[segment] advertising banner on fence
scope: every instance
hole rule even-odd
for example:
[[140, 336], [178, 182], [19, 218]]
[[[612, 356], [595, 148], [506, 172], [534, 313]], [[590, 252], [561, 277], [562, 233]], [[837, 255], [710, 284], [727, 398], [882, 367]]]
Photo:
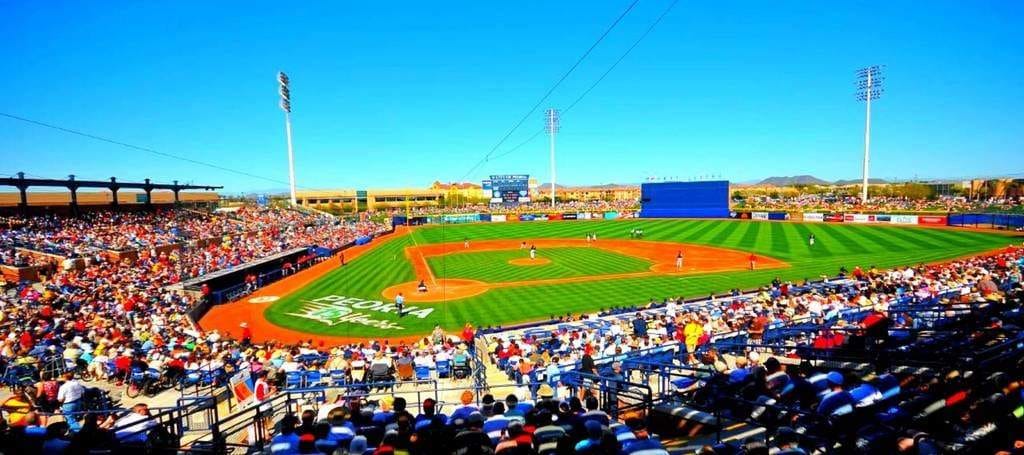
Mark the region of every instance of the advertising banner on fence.
[[520, 218], [518, 214], [507, 214], [506, 217], [506, 221], [509, 222], [516, 222], [520, 221]]
[[446, 214], [441, 217], [443, 223], [454, 224], [471, 223], [475, 222], [480, 221], [480, 214]]
[[751, 219], [756, 220], [768, 220], [769, 216], [768, 212], [753, 212], [749, 215], [751, 215]]
[[889, 223], [893, 224], [914, 225], [918, 224], [918, 215], [891, 215]]
[[801, 212], [789, 212], [787, 215], [789, 220], [794, 221], [802, 221], [804, 220], [803, 213]]
[[490, 221], [493, 222], [506, 222], [506, 215], [502, 214], [492, 214], [491, 217]]
[[749, 219], [752, 217], [751, 216], [750, 212], [730, 212], [730, 218], [741, 219]]
[[845, 222], [864, 223], [873, 223], [875, 220], [874, 215], [868, 214], [845, 214]]
[[825, 221], [823, 213], [803, 213], [803, 220], [809, 222], [821, 222]]
[[588, 212], [582, 212], [577, 214], [577, 219], [582, 219], [587, 220], [591, 219], [591, 214]]
[[554, 220], [563, 220], [565, 216], [561, 213], [552, 213], [547, 215], [547, 218], [549, 221]]
[[941, 216], [920, 215], [918, 218], [918, 225], [924, 225], [943, 226], [947, 225], [948, 217], [946, 216]]
[[785, 212], [769, 212], [768, 215], [768, 219], [771, 220], [775, 220], [780, 221], [789, 219], [789, 214]]
[[830, 214], [825, 214], [823, 218], [825, 222], [843, 222], [844, 218], [843, 214], [839, 213], [828, 213]]
[[537, 221], [546, 221], [549, 219], [547, 214], [535, 214], [534, 216], [534, 220]]
[[883, 214], [878, 214], [880, 215], [875, 215], [875, 222], [880, 223], [890, 223], [891, 221], [891, 215]]
[[610, 212], [604, 212], [603, 217], [605, 219], [614, 219], [618, 218], [618, 212], [612, 211]]
[[519, 218], [519, 221], [532, 221], [536, 218], [534, 214], [520, 214], [518, 218]]

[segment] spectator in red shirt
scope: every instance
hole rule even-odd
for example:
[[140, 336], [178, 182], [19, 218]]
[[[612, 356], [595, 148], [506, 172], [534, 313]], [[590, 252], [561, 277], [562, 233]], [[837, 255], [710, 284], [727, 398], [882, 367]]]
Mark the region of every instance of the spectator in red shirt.
[[126, 378], [131, 366], [132, 358], [126, 349], [121, 351], [119, 355], [114, 360], [115, 372], [115, 376], [117, 379], [118, 386], [123, 385], [123, 380]]
[[252, 331], [246, 322], [241, 322], [240, 327], [242, 328], [241, 341], [244, 347], [250, 344], [252, 340]]
[[32, 335], [29, 330], [24, 330], [20, 336], [19, 343], [23, 350], [30, 351], [34, 346], [35, 341]]
[[763, 312], [756, 316], [750, 325], [749, 330], [750, 340], [758, 342], [762, 339], [763, 333], [766, 327], [770, 322], [769, 318]]

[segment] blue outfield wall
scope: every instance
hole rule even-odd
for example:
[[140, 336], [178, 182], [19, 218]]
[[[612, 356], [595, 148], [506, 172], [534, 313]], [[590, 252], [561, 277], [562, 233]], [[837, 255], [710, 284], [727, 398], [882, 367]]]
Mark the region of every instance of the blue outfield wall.
[[701, 182], [681, 182], [645, 183], [641, 185], [641, 203], [640, 218], [728, 218], [730, 213], [729, 206], [729, 181], [703, 181]]
[[948, 223], [950, 226], [973, 227], [990, 227], [995, 228], [999, 227], [1009, 229], [1024, 227], [1024, 215], [1020, 214], [984, 213], [967, 213], [963, 214], [953, 214], [948, 217]]

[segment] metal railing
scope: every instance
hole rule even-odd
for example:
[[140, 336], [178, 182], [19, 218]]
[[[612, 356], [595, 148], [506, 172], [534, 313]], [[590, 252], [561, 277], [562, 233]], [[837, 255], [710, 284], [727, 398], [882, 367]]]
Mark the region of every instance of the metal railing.
[[[437, 380], [401, 381], [390, 383], [368, 383], [318, 387], [306, 389], [290, 389], [279, 392], [263, 402], [246, 407], [211, 424], [209, 435], [198, 442], [200, 446], [217, 448], [236, 447], [252, 447], [262, 450], [274, 435], [274, 423], [288, 414], [298, 415], [306, 409], [316, 411], [333, 396], [336, 403], [358, 398], [370, 403], [382, 397], [400, 396], [415, 397], [415, 401], [409, 399], [407, 409], [414, 414], [421, 411], [421, 403], [427, 398], [431, 398], [437, 403], [436, 412], [441, 414], [450, 403], [442, 399], [446, 393], [460, 393], [469, 390], [473, 392], [475, 404], [479, 407], [485, 394], [497, 394], [498, 399], [505, 395], [502, 391], [520, 392], [525, 389], [535, 392], [542, 383], [506, 384], [483, 386], [472, 384], [466, 387], [440, 387]], [[653, 404], [653, 393], [648, 385], [625, 380], [577, 373], [567, 384], [569, 396], [578, 396], [582, 389], [594, 392], [602, 408], [614, 419], [626, 414], [647, 416]]]

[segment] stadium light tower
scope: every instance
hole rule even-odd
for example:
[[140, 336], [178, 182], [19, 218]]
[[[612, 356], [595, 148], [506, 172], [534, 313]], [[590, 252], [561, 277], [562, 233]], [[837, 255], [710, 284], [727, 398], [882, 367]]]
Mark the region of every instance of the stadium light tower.
[[856, 71], [857, 79], [856, 85], [857, 89], [856, 96], [858, 100], [866, 102], [866, 115], [864, 148], [862, 186], [862, 204], [866, 204], [868, 200], [868, 190], [870, 146], [871, 101], [879, 99], [884, 91], [883, 84], [884, 78], [882, 74], [884, 67], [877, 65], [863, 68]]
[[297, 204], [295, 179], [294, 162], [290, 116], [291, 109], [290, 100], [289, 77], [283, 72], [279, 72], [277, 78], [279, 83], [280, 105], [285, 114], [286, 137], [287, 141], [289, 172], [290, 194], [290, 200], [293, 207]]
[[556, 139], [556, 135], [560, 128], [559, 117], [559, 111], [553, 108], [548, 108], [545, 113], [545, 126], [550, 138], [550, 165], [551, 181], [550, 185], [551, 201], [551, 207], [554, 208], [556, 201], [556, 191], [555, 187], [556, 183], [555, 149]]

